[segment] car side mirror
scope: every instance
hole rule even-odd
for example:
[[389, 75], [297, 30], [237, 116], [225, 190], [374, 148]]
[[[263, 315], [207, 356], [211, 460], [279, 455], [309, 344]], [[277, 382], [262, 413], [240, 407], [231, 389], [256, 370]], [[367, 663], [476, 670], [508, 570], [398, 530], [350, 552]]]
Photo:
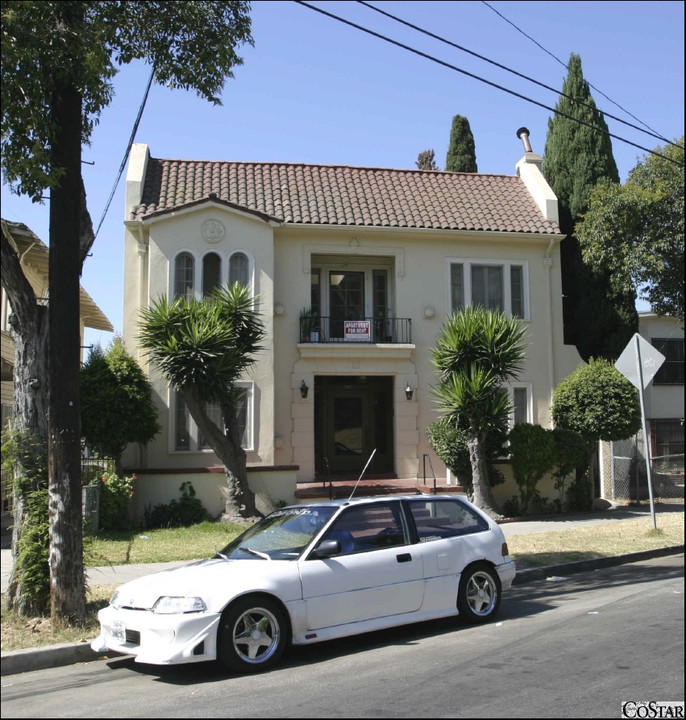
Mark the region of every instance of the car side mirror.
[[341, 554], [341, 543], [337, 540], [334, 539], [330, 540], [322, 540], [309, 556], [312, 559], [323, 559], [335, 556]]

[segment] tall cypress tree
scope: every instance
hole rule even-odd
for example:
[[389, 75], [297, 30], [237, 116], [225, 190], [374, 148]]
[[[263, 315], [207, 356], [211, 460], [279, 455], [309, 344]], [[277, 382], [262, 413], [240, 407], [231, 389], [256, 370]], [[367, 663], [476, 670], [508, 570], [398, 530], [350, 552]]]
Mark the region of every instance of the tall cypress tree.
[[453, 172], [477, 172], [477, 168], [474, 139], [471, 131], [469, 122], [466, 117], [459, 115], [454, 115], [452, 122], [449, 147], [446, 158], [445, 170]]
[[549, 119], [543, 168], [544, 175], [558, 198], [561, 230], [567, 235], [561, 244], [561, 261], [564, 331], [565, 343], [575, 345], [583, 359], [596, 358], [616, 359], [638, 328], [635, 293], [623, 290], [613, 281], [612, 274], [595, 272], [584, 264], [579, 243], [574, 232], [575, 224], [586, 210], [591, 191], [602, 180], [618, 184], [619, 175], [612, 151], [611, 141], [603, 115], [596, 106], [582, 72], [580, 56], [572, 53], [555, 116]]

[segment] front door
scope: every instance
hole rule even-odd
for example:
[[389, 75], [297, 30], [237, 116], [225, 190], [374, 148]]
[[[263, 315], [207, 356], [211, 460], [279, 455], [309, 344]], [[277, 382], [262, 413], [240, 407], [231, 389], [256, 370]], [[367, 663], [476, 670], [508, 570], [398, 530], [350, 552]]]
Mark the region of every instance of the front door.
[[393, 378], [372, 376], [347, 377], [316, 377], [315, 382], [315, 452], [318, 474], [325, 476], [329, 473], [336, 475], [359, 475], [375, 448], [376, 452], [367, 472], [369, 474], [391, 474], [393, 470], [393, 407], [392, 398]]

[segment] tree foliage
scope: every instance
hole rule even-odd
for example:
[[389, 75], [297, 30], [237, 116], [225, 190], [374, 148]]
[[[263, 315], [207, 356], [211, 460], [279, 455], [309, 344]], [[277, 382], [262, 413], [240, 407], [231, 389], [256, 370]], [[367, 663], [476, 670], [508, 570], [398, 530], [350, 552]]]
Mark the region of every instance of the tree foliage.
[[473, 135], [467, 118], [460, 115], [454, 115], [452, 122], [449, 146], [446, 157], [445, 170], [453, 172], [466, 172], [477, 173], [477, 168], [475, 145]]
[[516, 318], [508, 318], [504, 312], [469, 306], [457, 311], [446, 318], [439, 333], [436, 345], [432, 350], [432, 357], [439, 384], [434, 389], [434, 396], [448, 423], [459, 429], [466, 429], [475, 503], [489, 513], [496, 514], [488, 476], [486, 443], [488, 436], [506, 431], [511, 402], [502, 383], [517, 376], [525, 355], [525, 329]]
[[571, 430], [577, 433], [589, 444], [601, 441], [617, 441], [631, 437], [641, 428], [641, 417], [639, 399], [637, 389], [608, 361], [601, 359], [593, 359], [588, 363], [581, 365], [558, 385], [553, 395], [552, 417], [556, 427]]
[[563, 84], [562, 94], [556, 106], [556, 114], [549, 119], [543, 167], [544, 176], [559, 200], [560, 228], [566, 235], [561, 244], [563, 311], [565, 342], [576, 346], [584, 360], [594, 357], [617, 358], [638, 327], [634, 291], [615, 283], [610, 272], [595, 272], [584, 264], [575, 230], [576, 223], [587, 208], [591, 192], [599, 182], [619, 183], [619, 176], [605, 119], [597, 108], [583, 75], [580, 56], [572, 53], [568, 65], [568, 74]]
[[[245, 456], [236, 419], [239, 395], [236, 384], [243, 374], [255, 361], [265, 329], [248, 289], [237, 283], [232, 286], [217, 288], [211, 296], [200, 300], [177, 297], [170, 301], [164, 297], [142, 310], [139, 337], [141, 347], [147, 351], [152, 364], [158, 368], [172, 388], [180, 392], [198, 427], [225, 466], [228, 486], [225, 516], [229, 519], [254, 516], [256, 512], [254, 496], [248, 485]], [[210, 404], [219, 405], [222, 417], [222, 427], [218, 426], [208, 411]]]
[[676, 145], [669, 145], [655, 149], [660, 156], [646, 155], [633, 169], [624, 185], [601, 183], [591, 193], [588, 209], [576, 229], [585, 261], [597, 271], [605, 273], [612, 272], [617, 282], [621, 282], [626, 293], [638, 287], [640, 296], [649, 302], [656, 314], [684, 319], [684, 141], [683, 136]]
[[157, 411], [152, 399], [152, 387], [136, 360], [128, 353], [121, 338], [116, 338], [105, 353], [99, 346], [94, 347], [82, 369], [80, 378], [82, 399], [81, 408], [82, 434], [88, 446], [106, 456], [114, 459], [117, 471], [121, 470], [121, 456], [128, 443], [148, 444], [162, 429], [157, 421]]
[[432, 149], [428, 149], [419, 153], [416, 163], [416, 167], [420, 170], [437, 170], [439, 169], [435, 161], [435, 151]]
[[[113, 97], [112, 81], [119, 66], [142, 59], [155, 68], [155, 82], [168, 87], [195, 91], [199, 96], [217, 104], [226, 79], [233, 77], [232, 68], [243, 63], [234, 48], [243, 43], [252, 44], [249, 2], [166, 2], [162, 0], [77, 2], [32, 2], [24, 0], [7, 0], [2, 7], [2, 168], [6, 178], [16, 192], [40, 201], [46, 189], [54, 187], [62, 176], [62, 168], [54, 167], [50, 153], [59, 119], [55, 117], [52, 102], [59, 81], [65, 81], [77, 88], [82, 100], [81, 142], [87, 145], [101, 113]], [[73, 6], [73, 26], [68, 23], [64, 6]], [[70, 55], [75, 62], [64, 63]]]

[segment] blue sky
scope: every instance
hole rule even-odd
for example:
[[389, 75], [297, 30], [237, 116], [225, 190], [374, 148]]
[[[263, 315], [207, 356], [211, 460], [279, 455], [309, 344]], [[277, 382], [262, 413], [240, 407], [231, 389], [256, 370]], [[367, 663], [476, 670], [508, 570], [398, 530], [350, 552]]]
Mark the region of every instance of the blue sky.
[[[224, 87], [221, 108], [202, 101], [192, 93], [153, 86], [135, 140], [149, 145], [152, 156], [160, 158], [296, 162], [413, 169], [420, 151], [433, 148], [439, 168], [444, 167], [453, 115], [467, 116], [474, 136], [479, 172], [511, 175], [524, 150], [515, 132], [521, 125], [530, 128], [533, 151], [543, 155], [550, 111], [290, 1], [258, 1], [252, 4], [254, 46], [239, 49], [244, 61]], [[372, 2], [377, 7], [556, 90], [561, 90], [570, 53], [577, 53], [599, 109], [672, 141], [684, 134], [684, 4], [680, 2], [430, 2]], [[115, 99], [102, 115], [90, 146], [84, 150], [84, 173], [90, 213], [97, 228], [113, 188], [150, 72], [142, 62], [123, 68], [115, 79]], [[313, 0], [312, 4], [551, 108], [556, 105], [557, 95], [475, 57], [408, 28], [356, 2], [325, 2]], [[82, 284], [120, 333], [122, 329], [124, 184], [123, 176], [83, 271]], [[610, 132], [641, 147], [613, 139], [613, 149], [622, 181], [645, 153], [663, 142], [606, 116]], [[48, 205], [34, 205], [2, 186], [2, 217], [24, 223], [48, 242]], [[88, 330], [85, 342], [107, 345], [113, 335]]]

